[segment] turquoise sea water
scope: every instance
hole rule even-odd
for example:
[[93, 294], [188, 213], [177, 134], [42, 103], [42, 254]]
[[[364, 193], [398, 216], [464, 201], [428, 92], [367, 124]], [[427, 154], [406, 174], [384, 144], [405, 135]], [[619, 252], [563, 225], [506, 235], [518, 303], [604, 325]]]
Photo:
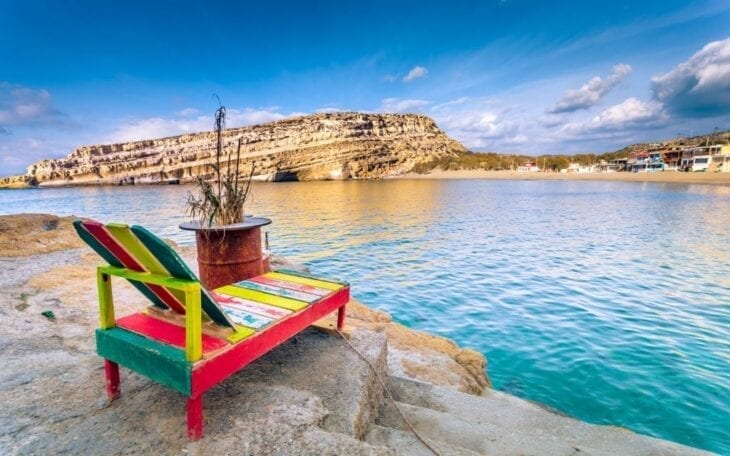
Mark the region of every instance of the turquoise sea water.
[[[730, 187], [649, 183], [542, 181], [450, 181], [396, 180], [392, 181], [256, 184], [250, 212], [275, 220], [268, 229], [274, 252], [310, 265], [314, 273], [342, 277], [352, 282], [354, 295], [366, 303], [385, 310], [410, 327], [437, 333], [486, 353], [494, 387], [542, 403], [589, 422], [619, 425], [643, 433], [730, 455]], [[162, 186], [0, 191], [0, 213], [36, 212], [79, 215], [142, 224], [181, 243], [193, 243], [191, 235], [176, 229], [183, 216], [187, 186]]]

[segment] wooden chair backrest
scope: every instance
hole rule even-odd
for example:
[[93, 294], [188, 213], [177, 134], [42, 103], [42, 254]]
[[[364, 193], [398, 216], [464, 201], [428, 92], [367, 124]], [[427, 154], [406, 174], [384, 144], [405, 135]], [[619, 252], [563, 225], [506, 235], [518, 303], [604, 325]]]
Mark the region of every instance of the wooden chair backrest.
[[[123, 267], [134, 271], [187, 280], [200, 281], [187, 265], [171, 247], [144, 227], [136, 225], [131, 227], [125, 224], [113, 223], [105, 225], [99, 222], [87, 219], [74, 221], [74, 227], [80, 237], [97, 253], [112, 266]], [[185, 314], [185, 299], [180, 291], [167, 288], [161, 285], [147, 284], [139, 281], [129, 280], [129, 282], [151, 301], [154, 306], [164, 309], [169, 309], [181, 314]], [[201, 286], [201, 303], [204, 317], [220, 325], [234, 329], [234, 325], [219, 306], [207, 289]]]

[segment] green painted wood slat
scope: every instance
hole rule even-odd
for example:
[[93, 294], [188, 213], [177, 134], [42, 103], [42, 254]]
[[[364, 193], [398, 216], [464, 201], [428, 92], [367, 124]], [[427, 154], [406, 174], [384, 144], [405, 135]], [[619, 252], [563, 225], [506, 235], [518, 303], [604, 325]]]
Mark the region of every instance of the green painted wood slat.
[[192, 364], [186, 361], [185, 351], [159, 343], [147, 338], [120, 328], [96, 329], [97, 353], [102, 357], [123, 366], [188, 396], [191, 394], [191, 380]]

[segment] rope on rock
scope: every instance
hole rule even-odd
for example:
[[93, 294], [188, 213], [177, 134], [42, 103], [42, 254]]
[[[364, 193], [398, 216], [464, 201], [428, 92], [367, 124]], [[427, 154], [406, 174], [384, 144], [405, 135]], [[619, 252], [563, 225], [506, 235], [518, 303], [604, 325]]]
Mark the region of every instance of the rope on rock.
[[361, 359], [365, 361], [375, 375], [376, 378], [391, 402], [407, 426], [421, 443], [436, 456], [440, 456], [437, 450], [430, 445], [419, 433], [415, 428], [411, 422], [400, 408], [375, 367], [367, 357], [356, 348], [339, 329], [335, 329], [335, 330], [347, 344]]

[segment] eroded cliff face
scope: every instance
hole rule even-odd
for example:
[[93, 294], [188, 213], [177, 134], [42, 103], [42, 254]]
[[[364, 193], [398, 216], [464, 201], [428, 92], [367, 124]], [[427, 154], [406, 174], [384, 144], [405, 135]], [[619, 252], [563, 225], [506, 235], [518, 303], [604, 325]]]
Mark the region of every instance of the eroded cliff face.
[[[260, 125], [224, 130], [224, 153], [235, 155], [239, 137], [241, 142], [242, 173], [254, 165], [256, 177], [263, 180], [316, 180], [362, 178], [379, 178], [407, 172], [417, 163], [467, 151], [462, 145], [442, 132], [430, 118], [418, 115], [343, 113], [328, 113], [287, 119]], [[0, 185], [11, 186], [26, 183], [45, 186], [62, 185], [146, 183], [164, 182], [175, 179], [184, 182], [193, 180], [197, 176], [211, 176], [215, 162], [215, 133], [211, 131], [165, 138], [115, 144], [79, 147], [64, 159], [44, 160], [30, 166], [26, 174], [0, 180]]]

